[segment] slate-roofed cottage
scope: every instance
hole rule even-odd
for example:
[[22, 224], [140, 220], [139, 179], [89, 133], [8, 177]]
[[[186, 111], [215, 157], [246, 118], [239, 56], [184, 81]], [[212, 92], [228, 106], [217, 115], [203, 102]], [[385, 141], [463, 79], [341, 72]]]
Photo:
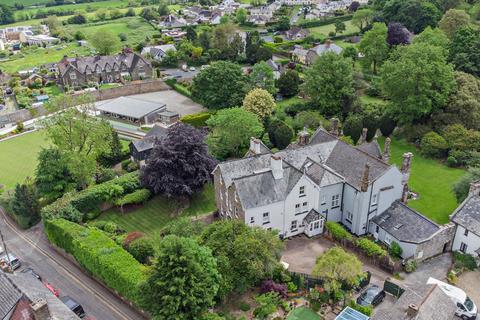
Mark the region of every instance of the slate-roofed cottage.
[[321, 44], [307, 50], [302, 48], [301, 46], [295, 46], [293, 51], [291, 53], [294, 60], [299, 62], [303, 64], [310, 65], [320, 56], [325, 53], [329, 52], [333, 52], [339, 54], [344, 50], [334, 43], [328, 40], [324, 43], [326, 44]]
[[119, 82], [123, 78], [128, 78], [132, 80], [138, 80], [152, 78], [152, 67], [149, 61], [144, 58], [140, 55], [136, 53], [129, 52], [125, 50], [123, 53], [112, 56], [77, 57], [73, 58], [64, 57], [58, 64], [59, 76], [60, 81], [63, 86], [80, 87], [90, 82], [99, 83], [106, 83]]
[[479, 257], [480, 255], [480, 181], [476, 181], [471, 184], [469, 193], [467, 197], [460, 205], [451, 216], [451, 220], [455, 225], [455, 235], [452, 250], [470, 254]]
[[288, 40], [294, 41], [295, 40], [301, 40], [305, 38], [309, 35], [309, 31], [308, 29], [304, 29], [300, 27], [292, 27], [292, 28], [284, 32], [285, 38]]
[[159, 125], [155, 125], [142, 139], [131, 142], [129, 146], [130, 150], [131, 156], [132, 161], [136, 161], [140, 166], [144, 166], [146, 160], [150, 154], [153, 148], [156, 141], [160, 141], [164, 139], [167, 135], [167, 128]]
[[237, 218], [250, 225], [255, 225], [278, 230], [281, 237], [288, 237], [303, 233], [312, 236], [323, 232], [324, 221], [333, 221], [341, 223], [354, 234], [361, 235], [367, 233], [372, 219], [389, 208], [394, 201], [401, 199], [407, 182], [403, 179], [407, 172], [402, 173], [397, 167], [391, 166], [377, 157], [361, 150], [342, 141], [334, 134], [329, 133], [320, 127], [309, 140], [307, 132], [300, 133], [298, 142], [279, 152], [273, 153], [257, 139], [251, 139], [250, 150], [244, 158], [221, 163], [213, 170], [217, 207], [221, 216], [225, 218]]
[[165, 45], [152, 46], [148, 46], [143, 48], [141, 54], [143, 56], [147, 55], [147, 54], [151, 56], [152, 59], [160, 61], [166, 56], [168, 51], [172, 51], [176, 52], [176, 48], [175, 45], [171, 44], [163, 44]]

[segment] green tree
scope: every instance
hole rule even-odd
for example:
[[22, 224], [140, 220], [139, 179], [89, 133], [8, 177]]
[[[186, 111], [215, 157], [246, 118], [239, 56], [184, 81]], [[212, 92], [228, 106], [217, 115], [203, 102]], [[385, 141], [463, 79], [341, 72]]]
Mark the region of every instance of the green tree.
[[375, 15], [373, 10], [369, 9], [360, 9], [362, 10], [357, 10], [354, 14], [351, 21], [352, 25], [353, 25], [359, 28], [362, 33], [370, 26], [372, 22]]
[[245, 24], [247, 20], [247, 16], [248, 14], [245, 8], [239, 8], [238, 10], [237, 8], [236, 14], [235, 14], [237, 22], [241, 25], [243, 25]]
[[232, 108], [218, 111], [216, 114], [211, 116], [206, 122], [210, 129], [210, 132], [207, 138], [207, 143], [210, 153], [218, 159], [225, 159], [228, 157], [237, 157], [242, 156], [248, 147], [249, 143], [251, 137], [260, 137], [263, 132], [263, 127], [256, 115], [241, 108]]
[[153, 315], [155, 319], [165, 319], [192, 320], [214, 305], [214, 299], [218, 291], [221, 278], [217, 270], [217, 265], [210, 249], [199, 245], [193, 239], [183, 238], [171, 235], [164, 238], [158, 245], [158, 252], [153, 266], [149, 273], [147, 280], [141, 287], [142, 297], [142, 306]]
[[262, 280], [271, 278], [275, 269], [279, 266], [279, 262], [283, 245], [276, 232], [267, 230], [257, 227], [251, 227], [240, 221], [234, 220], [227, 220], [213, 223], [208, 226], [201, 236], [200, 243], [212, 249], [213, 255], [217, 258], [219, 271], [222, 276], [219, 293], [220, 297], [224, 297], [233, 291], [242, 292], [257, 284]]
[[438, 25], [441, 30], [452, 40], [453, 36], [458, 29], [469, 26], [470, 21], [470, 17], [464, 10], [450, 9], [443, 16]]
[[340, 21], [337, 21], [335, 24], [335, 32], [338, 33], [342, 33], [346, 30], [346, 26], [344, 22]]
[[170, 10], [167, 3], [163, 1], [161, 1], [157, 10], [158, 14], [161, 16], [167, 16], [170, 12]]
[[454, 65], [457, 70], [463, 71], [474, 75], [480, 78], [480, 30], [476, 30], [470, 27], [466, 28], [462, 28], [455, 33], [453, 37], [450, 49], [450, 60]]
[[160, 233], [164, 236], [171, 235], [175, 235], [181, 237], [196, 237], [200, 235], [203, 231], [207, 225], [201, 220], [196, 220], [191, 217], [180, 217], [180, 218], [172, 220], [167, 224], [163, 227]]
[[197, 34], [193, 26], [189, 25], [186, 29], [186, 37], [190, 42], [194, 42], [197, 38]]
[[345, 58], [349, 58], [352, 60], [354, 67], [355, 65], [355, 63], [358, 58], [358, 52], [355, 46], [347, 46], [343, 51], [343, 53], [342, 53]]
[[405, 124], [417, 120], [424, 118], [428, 118], [434, 112], [441, 109], [447, 101], [449, 95], [455, 85], [453, 69], [451, 65], [447, 64], [441, 48], [424, 44], [413, 44], [407, 47], [401, 46], [397, 48], [395, 53], [384, 65], [381, 71], [381, 81], [383, 90], [385, 94], [390, 100], [389, 108], [391, 113], [395, 115], [398, 121]]
[[363, 127], [363, 119], [361, 115], [359, 114], [349, 114], [347, 118], [345, 120], [343, 126], [343, 132], [345, 136], [350, 136], [352, 140], [355, 144], [358, 141], [362, 133]]
[[292, 128], [290, 127], [284, 122], [278, 119], [274, 119], [269, 123], [268, 128], [268, 134], [270, 141], [275, 147], [279, 149], [283, 149], [287, 147], [291, 142], [293, 138], [294, 134]]
[[35, 182], [39, 196], [43, 197], [48, 202], [52, 202], [62, 196], [67, 192], [72, 190], [75, 186], [75, 182], [68, 168], [68, 162], [59, 150], [55, 148], [50, 148], [48, 149], [42, 149], [38, 155], [38, 162], [35, 174]]
[[320, 277], [325, 280], [325, 284], [330, 292], [335, 292], [340, 289], [342, 283], [345, 283], [349, 285], [354, 285], [358, 283], [358, 280], [362, 273], [362, 264], [358, 258], [353, 254], [348, 253], [339, 247], [334, 247], [329, 249], [324, 253], [318, 257], [312, 271], [313, 275]]
[[413, 42], [414, 44], [421, 43], [439, 47], [444, 51], [444, 55], [448, 57], [448, 50], [450, 45], [450, 41], [443, 31], [438, 28], [433, 29], [430, 27], [428, 27], [418, 35], [414, 37]]
[[359, 45], [359, 50], [364, 56], [361, 61], [365, 68], [370, 69], [372, 66], [373, 73], [377, 75], [377, 69], [384, 61], [388, 55], [387, 32], [388, 31], [387, 26], [383, 23], [374, 23], [372, 29], [365, 33]]
[[424, 135], [421, 141], [420, 146], [422, 154], [428, 157], [439, 158], [445, 157], [448, 149], [448, 145], [446, 140], [442, 136], [432, 131]]
[[468, 169], [467, 173], [465, 173], [459, 181], [454, 184], [453, 189], [454, 192], [458, 203], [461, 203], [468, 195], [471, 183], [480, 180], [480, 167], [473, 167]]
[[27, 228], [37, 223], [40, 219], [39, 211], [40, 207], [36, 190], [34, 183], [31, 179], [27, 178], [23, 184], [18, 184], [16, 185], [13, 197], [11, 204], [11, 208], [15, 216], [17, 221], [22, 228]]
[[244, 109], [257, 115], [261, 121], [272, 114], [276, 106], [275, 102], [271, 94], [267, 91], [259, 88], [255, 88], [248, 93], [245, 97], [243, 103], [243, 107]]
[[382, 11], [383, 17], [387, 23], [394, 22], [398, 22], [404, 25], [409, 30], [417, 34], [423, 31], [428, 26], [434, 28], [440, 19], [441, 19], [442, 13], [432, 2], [425, 0], [390, 0], [385, 3]]
[[197, 99], [208, 108], [213, 109], [219, 109], [231, 107], [240, 106], [248, 88], [248, 78], [244, 75], [243, 71], [239, 65], [231, 62], [223, 61], [218, 61], [211, 64], [209, 68], [203, 70], [193, 79], [193, 83], [191, 89], [193, 97]]
[[172, 50], [167, 50], [166, 54], [163, 58], [161, 62], [162, 65], [165, 66], [174, 67], [178, 66], [178, 56], [176, 51]]
[[275, 82], [274, 75], [273, 71], [267, 63], [263, 61], [257, 63], [253, 66], [252, 71], [250, 74], [250, 79], [253, 86], [259, 88], [263, 89], [267, 91], [271, 94], [275, 94], [277, 90], [275, 86]]
[[277, 81], [277, 86], [280, 94], [284, 96], [285, 97], [290, 97], [294, 96], [298, 94], [300, 82], [300, 78], [298, 73], [296, 70], [288, 69], [288, 70], [282, 73]]
[[13, 23], [15, 21], [14, 14], [10, 7], [8, 5], [4, 4], [0, 4], [0, 25]]
[[354, 97], [353, 76], [353, 70], [351, 60], [331, 52], [322, 55], [316, 59], [314, 63], [305, 73], [305, 79], [304, 90], [320, 108], [320, 112], [328, 116], [335, 115], [348, 112]]
[[104, 8], [99, 8], [95, 13], [95, 17], [96, 15], [97, 20], [101, 21], [105, 21], [107, 18], [107, 10]]
[[114, 53], [120, 46], [119, 38], [112, 33], [108, 31], [104, 30], [99, 30], [93, 34], [90, 39], [90, 42], [97, 51], [102, 55], [108, 55]]

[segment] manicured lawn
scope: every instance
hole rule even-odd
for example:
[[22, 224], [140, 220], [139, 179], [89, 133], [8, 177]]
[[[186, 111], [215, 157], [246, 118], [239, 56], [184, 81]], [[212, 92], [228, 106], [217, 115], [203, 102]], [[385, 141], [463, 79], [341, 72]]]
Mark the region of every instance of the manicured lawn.
[[312, 310], [306, 307], [301, 307], [294, 310], [288, 315], [287, 320], [319, 320], [322, 318]]
[[40, 150], [48, 144], [43, 133], [38, 131], [30, 133], [0, 142], [0, 184], [6, 185], [6, 188], [13, 188], [16, 183], [22, 183], [27, 176], [33, 177], [37, 162], [37, 155]]
[[[170, 221], [178, 217], [173, 215], [176, 205], [174, 201], [158, 196], [148, 202], [145, 206], [132, 212], [122, 214], [117, 209], [112, 209], [102, 214], [97, 220], [106, 220], [113, 221], [128, 231], [140, 231], [150, 235], [156, 234]], [[206, 185], [204, 191], [194, 196], [189, 207], [182, 211], [178, 216], [194, 216], [209, 213], [215, 210], [214, 190], [213, 185]]]
[[[328, 36], [328, 35], [331, 31], [335, 32], [335, 25], [333, 24], [329, 24], [327, 25], [311, 28], [309, 28], [309, 31], [313, 34], [319, 36], [323, 35], [324, 36]], [[354, 33], [359, 31], [358, 27], [352, 25], [351, 21], [347, 21], [345, 22], [346, 30], [340, 35], [346, 35]]]
[[[403, 153], [410, 152], [414, 154], [409, 184], [412, 191], [419, 193], [419, 199], [409, 201], [408, 205], [438, 223], [444, 224], [450, 221], [448, 217], [458, 205], [452, 189], [453, 184], [458, 181], [465, 172], [463, 169], [451, 168], [435, 160], [426, 158], [421, 155], [415, 147], [402, 140], [392, 139], [391, 150], [391, 162], [401, 169], [402, 157]], [[379, 140], [383, 148], [384, 138]]]

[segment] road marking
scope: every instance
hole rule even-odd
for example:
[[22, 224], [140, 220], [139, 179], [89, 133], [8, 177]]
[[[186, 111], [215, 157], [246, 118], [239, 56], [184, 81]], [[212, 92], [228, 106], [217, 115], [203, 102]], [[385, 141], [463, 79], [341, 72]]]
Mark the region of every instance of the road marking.
[[47, 252], [41, 248], [31, 240], [27, 237], [18, 232], [14, 226], [8, 221], [3, 210], [0, 208], [1, 213], [6, 226], [7, 226], [22, 239], [52, 261], [57, 265], [63, 269], [69, 276], [69, 277], [91, 294], [95, 295], [98, 299], [102, 300], [108, 309], [112, 311], [121, 317], [121, 319], [129, 320], [133, 319], [121, 311], [111, 307], [109, 301], [99, 294], [83, 284], [81, 281], [76, 278], [75, 274], [69, 270], [65, 265], [57, 261]]

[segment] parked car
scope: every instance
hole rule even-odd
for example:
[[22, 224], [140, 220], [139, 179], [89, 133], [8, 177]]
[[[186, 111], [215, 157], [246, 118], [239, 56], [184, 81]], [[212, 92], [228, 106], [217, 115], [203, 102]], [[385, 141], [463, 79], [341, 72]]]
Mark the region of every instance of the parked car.
[[26, 268], [21, 271], [22, 273], [26, 273], [30, 274], [37, 279], [41, 281], [42, 281], [42, 280], [41, 276], [36, 273], [32, 268], [28, 267], [29, 268]]
[[87, 315], [86, 314], [82, 306], [69, 296], [66, 296], [59, 299], [73, 312], [78, 316], [81, 318], [83, 318]]
[[8, 256], [6, 255], [1, 256], [0, 258], [0, 262], [8, 265], [9, 261], [11, 263], [11, 267], [15, 270], [19, 268], [20, 268], [21, 264], [20, 260], [14, 255], [10, 253], [8, 253]]
[[478, 310], [475, 304], [467, 295], [463, 290], [459, 288], [441, 281], [431, 277], [427, 280], [427, 284], [435, 284], [456, 304], [457, 308], [455, 314], [459, 317], [466, 320], [473, 320], [477, 318], [477, 314]]
[[57, 297], [59, 297], [59, 294], [58, 290], [53, 287], [54, 286], [47, 282], [44, 282], [45, 287], [49, 290]]
[[189, 68], [190, 71], [196, 71], [196, 68], [192, 66], [192, 67]]
[[357, 304], [361, 305], [362, 306], [376, 306], [381, 303], [384, 299], [386, 294], [384, 290], [379, 287], [375, 285], [372, 285], [363, 292], [357, 299]]

